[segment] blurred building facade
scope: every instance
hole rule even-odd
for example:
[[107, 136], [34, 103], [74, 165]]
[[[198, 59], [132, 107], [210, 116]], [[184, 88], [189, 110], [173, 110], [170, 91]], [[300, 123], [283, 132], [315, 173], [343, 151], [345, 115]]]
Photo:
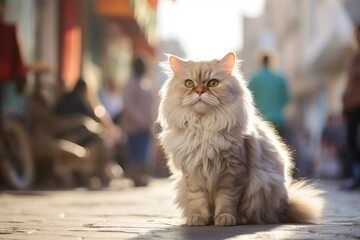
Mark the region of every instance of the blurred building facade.
[[241, 58], [245, 59], [242, 65], [244, 73], [248, 77], [254, 72], [259, 65], [258, 53], [264, 50], [274, 52], [276, 57], [276, 67], [287, 76], [290, 90], [292, 94], [292, 102], [286, 112], [288, 120], [292, 127], [310, 133], [312, 139], [319, 143], [327, 115], [341, 115], [341, 99], [346, 78], [347, 65], [354, 51], [353, 40], [353, 31], [352, 24], [345, 10], [341, 0], [308, 0], [302, 1], [290, 0], [267, 0], [262, 15], [256, 18], [244, 18], [244, 46], [240, 54]]
[[54, 70], [40, 75], [29, 74], [30, 90], [32, 79], [39, 78], [43, 81], [45, 88], [44, 92], [48, 97], [50, 103], [56, 101], [56, 96], [62, 95], [62, 92], [72, 88], [79, 77], [84, 76], [90, 85], [99, 86], [104, 81], [110, 79], [121, 85], [128, 77], [131, 58], [135, 54], [141, 54], [151, 62], [154, 57], [154, 50], [156, 19], [157, 0], [136, 1], [132, 0], [29, 0], [25, 1], [19, 0], [5, 0], [5, 21], [17, 24], [20, 43], [26, 64], [29, 65], [38, 61]]

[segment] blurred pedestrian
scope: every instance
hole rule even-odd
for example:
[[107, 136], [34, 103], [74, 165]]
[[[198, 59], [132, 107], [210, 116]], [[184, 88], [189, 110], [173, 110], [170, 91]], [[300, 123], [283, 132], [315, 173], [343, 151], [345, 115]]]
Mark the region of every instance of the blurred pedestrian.
[[3, 105], [4, 91], [5, 83], [11, 82], [15, 82], [17, 92], [22, 92], [24, 88], [26, 79], [26, 68], [23, 61], [21, 54], [20, 49], [18, 42], [16, 30], [16, 26], [5, 22], [4, 20], [5, 8], [4, 1], [1, 0], [0, 3], [0, 134], [3, 129]]
[[[76, 130], [78, 132], [73, 132], [73, 135], [82, 135], [89, 136], [81, 139], [80, 145], [89, 147], [91, 145], [93, 156], [96, 160], [97, 165], [95, 174], [101, 181], [102, 186], [107, 186], [113, 177], [111, 171], [113, 164], [113, 162], [110, 156], [110, 147], [106, 142], [108, 135], [104, 136], [109, 125], [108, 122], [104, 123], [101, 117], [97, 116], [88, 98], [88, 90], [86, 82], [80, 78], [77, 82], [73, 90], [66, 94], [61, 98], [60, 98], [55, 107], [55, 113], [59, 116], [83, 115], [89, 117], [94, 120], [90, 125], [96, 130], [94, 134], [88, 134], [88, 130], [82, 127]], [[115, 127], [111, 129], [117, 130]], [[87, 120], [88, 123], [92, 121]]]
[[77, 82], [73, 90], [68, 93], [65, 93], [59, 100], [56, 105], [55, 110], [56, 114], [64, 115], [78, 113], [88, 116], [97, 121], [100, 121], [93, 110], [92, 106], [88, 100], [88, 91], [87, 86], [84, 80], [80, 78]]
[[[314, 162], [314, 177], [319, 178], [330, 178], [335, 179], [341, 177], [346, 176], [346, 169], [345, 162], [343, 159], [348, 157], [348, 153], [346, 145], [346, 138], [345, 127], [343, 122], [342, 117], [332, 114], [327, 117], [322, 133], [321, 140], [321, 147], [318, 156]], [[311, 144], [314, 146], [316, 144]]]
[[345, 183], [344, 188], [352, 189], [360, 186], [360, 174], [359, 170], [360, 156], [360, 97], [360, 36], [360, 21], [356, 24], [355, 31], [355, 35], [358, 45], [357, 52], [351, 64], [349, 71], [348, 77], [348, 81], [343, 97], [343, 112], [346, 120], [347, 128], [347, 142], [354, 156], [357, 160], [357, 164], [355, 162], [354, 177], [352, 180]]
[[87, 85], [85, 81], [81, 78], [79, 78], [72, 91], [64, 94], [58, 101], [55, 107], [55, 112], [60, 115], [77, 114], [83, 114], [91, 118], [101, 124], [105, 131], [106, 139], [108, 145], [113, 145], [118, 141], [121, 131], [113, 122], [111, 118], [107, 113], [106, 110], [99, 101], [94, 101], [95, 96], [91, 95]]
[[285, 128], [285, 119], [283, 113], [284, 108], [289, 100], [289, 92], [287, 86], [285, 77], [281, 74], [271, 69], [272, 59], [270, 54], [266, 53], [262, 55], [261, 62], [261, 67], [251, 78], [250, 82], [249, 87], [253, 94], [256, 106], [263, 117], [271, 123], [272, 123], [280, 135], [285, 138], [284, 134]]
[[124, 87], [124, 109], [122, 119], [122, 126], [128, 137], [127, 143], [128, 147], [130, 161], [130, 165], [126, 174], [134, 181], [135, 186], [142, 186], [147, 185], [147, 181], [145, 177], [145, 163], [151, 138], [150, 128], [152, 121], [152, 96], [151, 91], [144, 86], [144, 82], [147, 80], [145, 76], [147, 70], [145, 62], [140, 57], [135, 57], [132, 62], [132, 76], [129, 78]]
[[[83, 159], [88, 152], [92, 152], [90, 145], [86, 143], [86, 149], [79, 145], [80, 141], [84, 143], [84, 138], [77, 135], [76, 140], [70, 136], [79, 128], [84, 125], [84, 119], [74, 115], [70, 118], [64, 118], [56, 116], [48, 104], [42, 92], [43, 86], [41, 79], [37, 79], [32, 93], [28, 98], [26, 110], [26, 122], [32, 146], [32, 150], [38, 171], [37, 179], [41, 182], [57, 181], [66, 186], [72, 186], [76, 183], [90, 179], [95, 168], [95, 159], [90, 156], [86, 156], [87, 160]], [[74, 179], [75, 173], [78, 179]], [[44, 179], [45, 176], [49, 179]], [[84, 137], [88, 139], [88, 136]]]

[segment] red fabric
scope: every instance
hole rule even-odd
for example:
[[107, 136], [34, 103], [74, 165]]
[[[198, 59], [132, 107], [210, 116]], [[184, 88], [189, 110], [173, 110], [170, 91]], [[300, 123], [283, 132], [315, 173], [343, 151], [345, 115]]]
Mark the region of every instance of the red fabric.
[[5, 82], [5, 81], [21, 79], [25, 77], [25, 68], [20, 52], [16, 35], [16, 30], [14, 25], [5, 24], [0, 22], [0, 82]]
[[60, 73], [60, 78], [67, 89], [72, 89], [76, 83], [80, 75], [81, 57], [81, 30], [79, 21], [78, 17], [80, 9], [79, 1], [67, 0], [61, 0], [60, 3], [61, 10], [60, 15], [60, 49], [61, 47], [60, 56], [61, 60]]

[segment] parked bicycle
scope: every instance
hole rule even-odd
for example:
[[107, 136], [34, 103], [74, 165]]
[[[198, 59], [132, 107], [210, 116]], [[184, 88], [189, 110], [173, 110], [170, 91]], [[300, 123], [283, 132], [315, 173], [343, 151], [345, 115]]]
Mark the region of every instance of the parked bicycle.
[[[0, 117], [4, 118], [0, 123], [0, 173], [1, 179], [5, 184], [7, 188], [18, 190], [23, 190], [31, 188], [33, 186], [35, 179], [35, 164], [29, 135], [22, 121], [9, 113], [0, 112]], [[27, 67], [27, 71], [35, 74], [35, 78], [38, 79], [42, 73], [54, 73], [55, 69], [51, 68], [40, 61], [34, 61]], [[0, 97], [3, 97], [1, 92]], [[3, 104], [1, 100], [0, 104]]]
[[33, 185], [35, 173], [34, 174], [35, 169], [33, 157], [31, 150], [31, 147], [28, 135], [23, 125], [20, 121], [13, 117], [9, 116], [4, 116], [4, 121], [2, 133], [0, 136], [0, 170], [2, 179], [8, 188], [18, 190], [24, 190], [29, 188]]

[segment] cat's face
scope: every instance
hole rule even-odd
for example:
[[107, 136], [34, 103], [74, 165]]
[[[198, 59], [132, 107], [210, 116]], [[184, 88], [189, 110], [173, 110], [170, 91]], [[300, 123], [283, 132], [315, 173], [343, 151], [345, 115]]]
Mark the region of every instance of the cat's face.
[[170, 66], [173, 72], [173, 77], [170, 81], [168, 88], [168, 91], [180, 106], [185, 107], [198, 113], [203, 114], [218, 108], [225, 104], [229, 103], [238, 93], [238, 86], [231, 74], [235, 64], [235, 56], [233, 53], [229, 53], [222, 60], [203, 61], [199, 62], [191, 61], [185, 61], [174, 56], [169, 57]]

